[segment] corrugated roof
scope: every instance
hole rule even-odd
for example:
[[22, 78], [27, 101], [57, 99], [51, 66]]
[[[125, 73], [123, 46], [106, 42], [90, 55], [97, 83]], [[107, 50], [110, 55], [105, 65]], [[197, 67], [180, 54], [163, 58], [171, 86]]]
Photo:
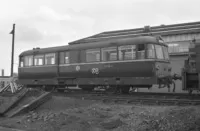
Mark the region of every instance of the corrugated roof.
[[[150, 27], [150, 31], [152, 35], [159, 35], [163, 36], [172, 35], [180, 34], [193, 33], [199, 33], [200, 31], [200, 22], [191, 22], [189, 23], [176, 24], [168, 25], [163, 25]], [[77, 44], [91, 42], [102, 40], [113, 39], [111, 38], [129, 37], [133, 37], [143, 35], [147, 35], [149, 34], [145, 32], [145, 28], [134, 28], [136, 29], [121, 30], [113, 31], [103, 32], [89, 37], [77, 40], [69, 43], [70, 45], [75, 44]]]

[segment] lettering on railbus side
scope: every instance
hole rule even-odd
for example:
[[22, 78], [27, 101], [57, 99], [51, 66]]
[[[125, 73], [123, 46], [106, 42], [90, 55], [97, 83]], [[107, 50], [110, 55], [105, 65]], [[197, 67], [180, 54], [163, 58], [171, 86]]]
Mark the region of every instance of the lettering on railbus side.
[[76, 71], [79, 71], [80, 70], [80, 66], [77, 65], [76, 67]]
[[92, 68], [92, 71], [91, 69], [92, 74], [99, 74], [99, 69], [97, 68]]

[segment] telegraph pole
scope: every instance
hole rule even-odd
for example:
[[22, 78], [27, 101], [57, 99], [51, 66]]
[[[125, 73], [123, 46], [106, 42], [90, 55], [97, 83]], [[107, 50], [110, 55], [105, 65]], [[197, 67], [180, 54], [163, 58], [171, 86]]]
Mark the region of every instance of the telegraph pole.
[[12, 51], [11, 64], [11, 73], [10, 75], [12, 78], [13, 74], [13, 70], [14, 56], [14, 46], [15, 32], [15, 24], [13, 24], [13, 28], [11, 32], [9, 33], [12, 34]]

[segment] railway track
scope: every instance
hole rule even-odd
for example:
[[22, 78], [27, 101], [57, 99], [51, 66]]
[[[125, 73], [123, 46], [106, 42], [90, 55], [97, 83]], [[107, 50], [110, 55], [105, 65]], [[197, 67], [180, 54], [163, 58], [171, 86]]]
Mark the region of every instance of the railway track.
[[94, 92], [79, 91], [76, 91], [72, 92], [65, 92], [67, 93], [54, 92], [52, 93], [53, 95], [69, 97], [80, 99], [89, 100], [96, 100], [101, 101], [105, 103], [112, 103], [131, 104], [135, 104], [154, 105], [200, 105], [200, 95], [192, 95], [177, 93], [137, 93], [133, 93], [125, 95], [119, 94], [115, 94], [103, 92], [98, 92], [92, 91]]

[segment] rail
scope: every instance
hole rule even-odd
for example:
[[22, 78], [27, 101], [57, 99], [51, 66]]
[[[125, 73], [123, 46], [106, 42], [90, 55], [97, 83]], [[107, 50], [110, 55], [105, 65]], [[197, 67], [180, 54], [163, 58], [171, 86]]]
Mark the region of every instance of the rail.
[[101, 101], [106, 103], [109, 102], [117, 103], [132, 104], [137, 104], [163, 105], [200, 105], [200, 95], [192, 95], [177, 93], [132, 93], [127, 95], [123, 95], [113, 94], [102, 92], [93, 92], [75, 91], [73, 92], [62, 93], [58, 92], [53, 92], [52, 95], [57, 95], [62, 96], [75, 98], [85, 100], [96, 100]]

